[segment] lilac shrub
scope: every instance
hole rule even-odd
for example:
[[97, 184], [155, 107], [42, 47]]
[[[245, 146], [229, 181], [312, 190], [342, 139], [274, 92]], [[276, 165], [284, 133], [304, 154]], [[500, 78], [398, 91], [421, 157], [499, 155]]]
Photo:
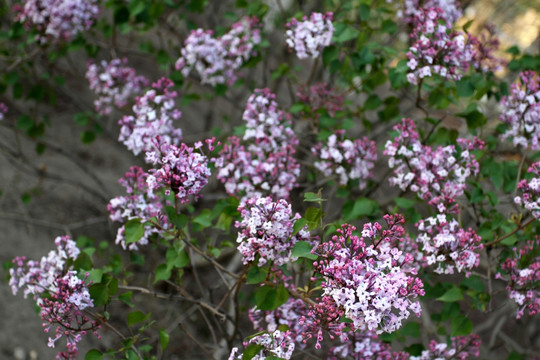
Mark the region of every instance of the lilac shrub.
[[173, 121], [178, 120], [181, 116], [181, 112], [175, 108], [175, 99], [177, 95], [176, 91], [172, 90], [173, 82], [166, 78], [162, 78], [152, 84], [152, 89], [148, 91], [142, 96], [136, 98], [136, 103], [133, 107], [133, 111], [135, 115], [124, 116], [119, 122], [121, 126], [119, 140], [131, 151], [137, 156], [139, 153], [153, 150], [152, 140], [159, 135], [164, 142], [176, 145], [182, 140], [182, 130], [173, 126]]
[[410, 355], [404, 352], [396, 352], [392, 350], [390, 345], [381, 341], [378, 337], [376, 333], [372, 331], [355, 332], [351, 332], [347, 334], [347, 340], [343, 342], [343, 344], [332, 347], [329, 351], [327, 360], [349, 359], [358, 360], [405, 360], [409, 359]]
[[422, 16], [423, 9], [438, 8], [441, 10], [441, 19], [444, 25], [450, 28], [454, 25], [454, 23], [462, 17], [462, 12], [459, 6], [459, 2], [455, 0], [404, 0], [403, 9], [398, 10], [398, 16], [403, 17], [406, 23], [413, 24], [417, 21], [416, 16]]
[[132, 98], [140, 93], [142, 89], [148, 85], [148, 80], [143, 76], [138, 76], [133, 68], [127, 66], [127, 58], [121, 59], [114, 59], [109, 62], [104, 60], [97, 64], [91, 60], [87, 65], [86, 77], [89, 82], [90, 89], [96, 94], [97, 98], [94, 102], [95, 111], [102, 115], [109, 115], [114, 107], [121, 108], [127, 105]]
[[409, 360], [447, 360], [454, 359], [465, 360], [474, 357], [478, 357], [480, 354], [479, 349], [481, 342], [478, 335], [473, 334], [466, 336], [451, 337], [451, 344], [443, 343], [438, 343], [434, 340], [430, 341], [428, 350], [423, 350], [420, 356], [411, 356]]
[[286, 24], [287, 30], [285, 34], [287, 46], [294, 51], [299, 59], [314, 58], [319, 57], [323, 49], [331, 44], [332, 37], [334, 32], [334, 27], [332, 23], [333, 14], [330, 12], [324, 14], [315, 12], [308, 17], [304, 16], [301, 22], [293, 18]]
[[[272, 357], [287, 360], [291, 359], [292, 354], [294, 350], [295, 345], [290, 336], [289, 331], [284, 331], [276, 330], [271, 333], [264, 333], [253, 337], [243, 344], [247, 346], [250, 344], [260, 345], [261, 349], [258, 353], [250, 358], [254, 360], [263, 360]], [[228, 360], [240, 360], [244, 359], [243, 354], [238, 354], [238, 348], [233, 348]]]
[[532, 164], [528, 170], [529, 173], [535, 176], [529, 180], [523, 179], [518, 183], [518, 187], [523, 194], [514, 198], [514, 202], [519, 205], [521, 205], [531, 213], [535, 219], [540, 218], [540, 161]]

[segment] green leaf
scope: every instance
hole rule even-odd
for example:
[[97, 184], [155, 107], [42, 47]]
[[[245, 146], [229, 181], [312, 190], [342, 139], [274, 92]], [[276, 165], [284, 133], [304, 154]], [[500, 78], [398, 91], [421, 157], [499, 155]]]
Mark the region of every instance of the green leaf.
[[343, 23], [338, 23], [336, 24], [335, 25], [335, 31], [333, 37], [333, 42], [338, 44], [341, 43], [349, 41], [349, 40], [356, 39], [360, 33], [357, 29], [350, 25], [342, 24]]
[[459, 316], [454, 317], [451, 322], [451, 335], [452, 337], [457, 336], [469, 335], [471, 333], [473, 329], [473, 325], [472, 321], [467, 318], [466, 316], [462, 315], [457, 315]]
[[144, 234], [144, 225], [142, 224], [140, 219], [134, 219], [127, 221], [125, 225], [125, 234], [126, 244], [129, 244], [134, 243], [140, 240]]
[[462, 285], [467, 287], [478, 292], [483, 292], [485, 288], [483, 281], [477, 276], [473, 275], [468, 278], [465, 278], [461, 283]]
[[474, 94], [475, 88], [474, 86], [468, 78], [462, 78], [462, 79], [456, 82], [457, 94], [458, 97], [470, 97]]
[[169, 279], [171, 275], [171, 271], [167, 264], [160, 264], [156, 269], [155, 274], [155, 278], [154, 283], [155, 283], [162, 280], [167, 280]]
[[209, 209], [204, 209], [198, 216], [193, 219], [193, 222], [198, 224], [204, 227], [204, 228], [213, 226], [212, 225], [211, 212]]
[[360, 19], [364, 21], [365, 21], [369, 20], [370, 16], [370, 12], [371, 10], [369, 5], [364, 3], [361, 3], [359, 7], [359, 11]]
[[420, 335], [420, 328], [418, 323], [414, 322], [409, 322], [404, 325], [399, 332], [400, 334], [401, 335], [413, 337], [419, 337]]
[[101, 283], [97, 283], [95, 284], [90, 285], [89, 290], [90, 295], [94, 303], [95, 308], [96, 307], [104, 305], [108, 303], [109, 297], [108, 285]]
[[247, 273], [246, 278], [246, 283], [249, 284], [257, 284], [261, 283], [266, 279], [267, 273], [262, 269], [258, 266], [254, 265], [255, 266], [251, 266]]
[[304, 201], [307, 202], [319, 202], [326, 201], [326, 200], [321, 198], [318, 194], [310, 192], [308, 192], [304, 194]]
[[134, 307], [134, 304], [131, 302], [132, 296], [133, 293], [131, 291], [120, 294], [118, 297], [120, 301], [121, 301], [130, 307]]
[[291, 235], [292, 236], [296, 235], [299, 231], [307, 225], [308, 225], [308, 221], [306, 219], [302, 218], [296, 220], [293, 226], [293, 231]]
[[415, 206], [415, 202], [416, 201], [404, 198], [395, 198], [396, 205], [401, 208], [405, 209], [409, 209]]
[[317, 259], [317, 255], [313, 254], [311, 251], [313, 247], [307, 242], [305, 241], [298, 241], [295, 245], [292, 252], [291, 256], [293, 257], [302, 258], [307, 258], [311, 260], [313, 260]]
[[88, 144], [94, 141], [96, 137], [96, 135], [93, 131], [89, 130], [86, 130], [81, 133], [80, 137], [83, 144]]
[[374, 215], [375, 212], [378, 211], [378, 206], [375, 201], [365, 198], [360, 198], [355, 201], [350, 201], [345, 203], [343, 209], [343, 216], [346, 221], [354, 220], [364, 216]]
[[304, 110], [305, 104], [301, 103], [296, 103], [290, 108], [289, 112], [293, 114], [299, 113], [300, 112]]
[[265, 286], [261, 287], [256, 291], [255, 296], [255, 301], [258, 308], [265, 311], [274, 310], [278, 307], [286, 302], [288, 298], [288, 293], [284, 286], [282, 285], [276, 288], [272, 286]]
[[29, 131], [34, 125], [34, 121], [29, 116], [25, 115], [22, 115], [18, 117], [17, 122], [17, 128], [24, 131]]
[[459, 113], [456, 115], [466, 119], [467, 124], [469, 129], [476, 129], [476, 128], [484, 126], [487, 122], [487, 118], [484, 114], [477, 110], [472, 110], [472, 111], [464, 113]]
[[325, 48], [322, 55], [323, 61], [324, 66], [328, 66], [331, 62], [338, 59], [339, 53], [339, 52], [338, 48], [332, 45]]
[[382, 103], [382, 102], [378, 95], [374, 94], [373, 94], [369, 96], [364, 103], [364, 106], [363, 106], [365, 110], [374, 110], [378, 108]]
[[242, 360], [251, 360], [255, 355], [259, 354], [263, 347], [262, 345], [254, 344], [250, 344], [250, 345], [246, 347], [243, 353]]
[[85, 360], [99, 360], [103, 359], [103, 354], [99, 351], [95, 349], [92, 349], [88, 351], [85, 356]]
[[161, 329], [159, 331], [159, 335], [161, 350], [164, 351], [166, 350], [169, 344], [170, 336], [165, 330]]
[[454, 286], [453, 287], [446, 291], [443, 295], [438, 298], [437, 299], [437, 300], [445, 302], [453, 302], [463, 300], [463, 295], [461, 289], [458, 288]]
[[320, 224], [321, 219], [322, 215], [322, 211], [319, 209], [314, 207], [310, 207], [306, 209], [305, 218], [308, 222], [308, 226], [310, 230], [313, 230], [317, 228]]
[[141, 322], [145, 320], [149, 317], [150, 313], [149, 315], [146, 315], [140, 311], [133, 311], [128, 314], [128, 326], [132, 326], [133, 325]]

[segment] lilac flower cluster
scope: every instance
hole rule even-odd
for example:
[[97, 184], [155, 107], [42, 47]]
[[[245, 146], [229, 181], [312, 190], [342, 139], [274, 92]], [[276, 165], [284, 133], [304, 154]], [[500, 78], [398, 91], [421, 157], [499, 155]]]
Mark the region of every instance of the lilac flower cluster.
[[328, 84], [321, 82], [311, 86], [299, 86], [297, 93], [298, 99], [310, 107], [310, 112], [309, 116], [315, 117], [317, 120], [320, 116], [320, 110], [326, 110], [330, 117], [334, 117], [336, 113], [343, 110], [344, 101], [343, 96]]
[[[270, 356], [276, 358], [287, 360], [291, 358], [293, 352], [295, 347], [295, 343], [291, 339], [289, 332], [285, 331], [276, 330], [271, 333], [263, 333], [252, 338], [247, 342], [243, 343], [246, 347], [251, 344], [256, 344], [262, 346], [262, 348], [259, 353], [255, 354], [251, 359], [256, 360], [263, 360]], [[243, 354], [238, 354], [238, 348], [233, 348], [228, 360], [243, 360]]]
[[277, 198], [288, 198], [291, 190], [295, 187], [301, 168], [293, 156], [296, 151], [294, 147], [298, 144], [298, 140], [290, 126], [288, 115], [279, 109], [274, 95], [267, 89], [256, 89], [249, 99], [242, 119], [247, 123], [243, 141], [236, 137], [230, 137], [216, 160], [218, 171], [217, 177], [225, 186], [227, 193], [234, 196], [259, 197], [271, 194]]
[[494, 26], [488, 24], [484, 26], [483, 31], [481, 31], [478, 37], [469, 34], [469, 40], [474, 48], [474, 53], [473, 64], [475, 68], [485, 73], [490, 72], [494, 72], [500, 69], [504, 65], [506, 65], [506, 61], [500, 57], [496, 56], [494, 52], [498, 50], [500, 42], [496, 35]]
[[495, 277], [508, 281], [507, 288], [509, 292], [509, 297], [517, 304], [518, 308], [516, 316], [517, 319], [521, 318], [527, 309], [529, 316], [535, 315], [540, 312], [540, 291], [537, 286], [540, 280], [540, 239], [537, 235], [534, 241], [528, 240], [521, 248], [515, 247], [513, 250], [515, 256], [507, 258], [502, 264], [501, 268], [505, 274], [497, 273]]
[[286, 25], [286, 42], [289, 48], [295, 51], [298, 59], [313, 58], [317, 58], [321, 53], [323, 49], [331, 44], [332, 37], [334, 32], [334, 28], [332, 22], [333, 18], [333, 14], [329, 12], [325, 14], [314, 12], [309, 17], [303, 16], [303, 21], [299, 21], [293, 18]]
[[456, 140], [461, 148], [460, 152], [453, 144], [443, 147], [439, 146], [434, 150], [430, 147], [421, 144], [415, 123], [411, 119], [405, 118], [393, 128], [400, 133], [393, 141], [388, 140], [385, 146], [384, 155], [390, 156], [388, 163], [389, 167], [394, 169], [394, 175], [390, 179], [390, 185], [397, 186], [404, 191], [408, 189], [416, 193], [422, 199], [427, 200], [429, 204], [436, 207], [440, 213], [447, 211], [456, 211], [455, 201], [457, 197], [462, 195], [466, 186], [466, 180], [469, 176], [478, 174], [479, 165], [471, 151], [483, 148], [483, 142], [476, 138], [472, 140], [460, 139]]
[[172, 121], [181, 118], [181, 112], [174, 108], [175, 104], [174, 98], [177, 96], [177, 92], [171, 89], [174, 84], [170, 79], [162, 78], [152, 85], [153, 89], [149, 90], [142, 96], [136, 98], [136, 104], [132, 107], [136, 116], [125, 116], [118, 122], [121, 127], [119, 141], [123, 142], [136, 156], [142, 151], [153, 151], [152, 141], [157, 135], [163, 139], [161, 140], [171, 144], [178, 144], [182, 138], [182, 131], [174, 127]]
[[36, 40], [43, 44], [50, 41], [61, 40], [69, 41], [75, 37], [79, 32], [89, 29], [96, 19], [99, 12], [98, 0], [24, 0], [22, 6], [19, 5], [13, 8], [17, 14], [17, 21], [24, 23], [27, 28], [36, 28], [40, 33], [36, 36]]
[[520, 74], [520, 82], [512, 83], [510, 94], [502, 99], [501, 104], [503, 109], [499, 119], [510, 127], [500, 138], [505, 139], [512, 137], [514, 146], [521, 146], [535, 150], [539, 150], [540, 124], [540, 77], [534, 71], [525, 71]]
[[243, 220], [235, 222], [235, 227], [240, 229], [237, 239], [239, 252], [243, 255], [243, 263], [257, 262], [258, 266], [263, 266], [269, 262], [279, 266], [283, 265], [295, 260], [291, 255], [294, 245], [299, 241], [309, 241], [310, 235], [306, 225], [297, 234], [293, 235], [293, 227], [295, 223], [301, 216], [292, 212], [291, 205], [282, 199], [275, 202], [269, 197], [264, 198], [250, 198], [243, 201], [238, 208]]
[[[118, 182], [126, 189], [127, 195], [112, 198], [107, 206], [112, 221], [124, 223], [132, 219], [140, 219], [143, 224], [154, 217], [159, 218], [162, 225], [167, 227], [167, 219], [161, 212], [163, 207], [159, 197], [149, 192], [147, 181], [149, 175], [141, 168], [133, 165]], [[123, 225], [117, 230], [116, 243], [121, 245], [123, 249], [138, 250], [139, 246], [148, 244], [149, 238], [152, 234], [158, 234], [161, 232], [155, 226], [149, 225], [144, 225], [144, 234], [139, 241], [130, 244], [126, 244], [125, 239], [125, 226]]]
[[197, 145], [197, 149], [190, 147], [183, 143], [178, 146], [164, 142], [162, 138], [158, 137], [154, 142], [154, 149], [146, 152], [146, 161], [151, 164], [160, 168], [149, 169], [149, 174], [146, 180], [148, 185], [148, 193], [151, 197], [154, 191], [161, 188], [166, 188], [165, 195], [169, 195], [172, 192], [177, 199], [182, 203], [187, 203], [192, 195], [197, 200], [200, 196], [200, 192], [204, 186], [208, 183], [208, 179], [211, 174], [208, 164], [208, 159], [200, 150], [202, 143]]
[[373, 175], [371, 171], [377, 158], [376, 146], [375, 142], [365, 138], [352, 141], [344, 138], [345, 130], [338, 130], [329, 137], [326, 144], [318, 143], [311, 150], [318, 160], [314, 162], [315, 168], [322, 172], [327, 177], [333, 175], [337, 175], [339, 184], [345, 186], [351, 180], [359, 179], [359, 189], [364, 189], [368, 183], [365, 181]]
[[419, 221], [416, 225], [420, 233], [416, 241], [421, 247], [416, 255], [416, 260], [424, 267], [430, 266], [436, 264], [435, 272], [441, 274], [454, 274], [454, 269], [460, 272], [465, 271], [467, 276], [469, 276], [473, 268], [479, 265], [480, 259], [479, 250], [483, 249], [483, 245], [479, 236], [471, 229], [465, 230], [459, 227], [458, 222], [454, 219], [448, 220], [445, 214], [439, 214], [436, 216], [430, 217]]
[[134, 68], [126, 66], [127, 58], [115, 59], [109, 62], [104, 60], [97, 64], [91, 61], [87, 64], [86, 77], [90, 84], [90, 89], [94, 91], [98, 98], [94, 101], [95, 110], [102, 115], [110, 114], [114, 106], [121, 108], [125, 106], [131, 98], [140, 93], [143, 88], [148, 85], [148, 80], [143, 76], [137, 76]]
[[0, 102], [0, 121], [4, 120], [5, 116], [5, 113], [6, 115], [8, 111], [8, 107], [5, 104]]
[[328, 360], [348, 359], [361, 360], [405, 360], [409, 359], [410, 354], [402, 352], [393, 352], [390, 345], [381, 341], [375, 332], [366, 331], [364, 332], [349, 332], [347, 335], [347, 341], [340, 345], [332, 347], [329, 351]]
[[409, 72], [407, 76], [409, 83], [416, 85], [425, 77], [430, 77], [437, 74], [446, 79], [460, 80], [462, 72], [467, 70], [475, 55], [474, 47], [466, 38], [464, 33], [452, 31], [448, 24], [442, 23], [444, 12], [439, 8], [420, 8], [414, 17], [413, 26], [413, 30], [410, 36], [413, 44], [407, 52]]
[[414, 24], [416, 16], [421, 16], [422, 9], [435, 8], [439, 8], [441, 11], [441, 18], [445, 25], [450, 28], [458, 19], [462, 17], [462, 12], [459, 6], [459, 2], [455, 0], [405, 0], [404, 2], [403, 9], [399, 9], [398, 16], [403, 17], [408, 24]]
[[479, 350], [481, 343], [479, 336], [475, 334], [472, 334], [467, 336], [463, 336], [451, 337], [451, 344], [443, 343], [438, 343], [434, 340], [431, 341], [427, 350], [422, 351], [421, 356], [411, 356], [409, 360], [447, 360], [454, 359], [465, 360], [471, 357], [478, 357], [480, 352]]
[[524, 206], [528, 210], [529, 210], [535, 219], [540, 219], [540, 162], [538, 162], [533, 164], [529, 167], [528, 172], [536, 176], [529, 180], [523, 179], [518, 184], [518, 188], [522, 191], [523, 195], [521, 196], [516, 196], [514, 200], [516, 204]]
[[214, 86], [218, 84], [225, 84], [232, 85], [238, 77], [237, 73], [242, 64], [255, 54], [255, 46], [261, 42], [260, 31], [261, 24], [256, 17], [247, 17], [233, 24], [230, 31], [219, 38], [215, 38], [211, 30], [196, 29], [191, 32], [184, 42], [184, 46], [181, 51], [181, 57], [176, 61], [175, 68], [181, 71], [184, 76], [188, 76], [193, 69], [201, 76], [201, 83]]
[[[400, 328], [403, 320], [409, 317], [411, 312], [418, 316], [422, 313], [420, 304], [411, 300], [424, 294], [423, 285], [419, 278], [412, 276], [416, 273], [405, 265], [412, 262], [413, 258], [410, 254], [406, 254], [391, 245], [395, 240], [404, 236], [403, 217], [399, 215], [384, 215], [389, 230], [383, 230], [379, 223], [369, 223], [364, 225], [361, 238], [353, 234], [355, 227], [347, 224], [342, 225], [332, 240], [319, 245], [314, 251], [322, 259], [313, 263], [315, 270], [323, 276], [322, 288], [326, 297], [331, 299], [343, 311], [345, 316], [350, 319], [355, 330], [383, 332], [393, 332]], [[371, 245], [366, 245], [364, 238], [372, 241]]]
[[66, 350], [59, 353], [56, 359], [74, 359], [78, 353], [77, 344], [88, 331], [92, 331], [98, 337], [99, 324], [95, 321], [89, 319], [83, 310], [93, 307], [93, 301], [90, 297], [87, 286], [87, 276], [83, 279], [77, 278], [77, 273], [68, 265], [76, 259], [80, 252], [75, 243], [67, 236], [55, 238], [56, 250], [50, 251], [48, 255], [39, 261], [28, 260], [24, 257], [18, 257], [13, 260], [14, 267], [10, 269], [10, 278], [9, 283], [14, 295], [20, 290], [23, 290], [24, 298], [31, 294], [40, 308], [40, 316], [43, 321], [44, 332], [48, 333], [54, 328], [54, 337], [49, 337], [49, 347], [55, 347], [55, 343], [63, 336], [66, 340]]

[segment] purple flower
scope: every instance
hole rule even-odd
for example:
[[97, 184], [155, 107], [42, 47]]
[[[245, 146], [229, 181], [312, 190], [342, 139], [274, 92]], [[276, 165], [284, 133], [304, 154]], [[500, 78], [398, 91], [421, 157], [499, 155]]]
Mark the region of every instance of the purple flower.
[[333, 14], [329, 12], [325, 14], [314, 12], [308, 17], [304, 15], [303, 21], [299, 21], [294, 18], [289, 21], [286, 25], [287, 29], [286, 34], [286, 42], [289, 48], [295, 51], [299, 59], [312, 58], [317, 58], [325, 47], [329, 46], [334, 32], [334, 28], [332, 22]]
[[451, 337], [451, 344], [443, 343], [437, 343], [434, 339], [430, 342], [427, 350], [423, 350], [420, 356], [411, 356], [409, 360], [425, 360], [448, 359], [454, 359], [465, 360], [472, 356], [478, 357], [480, 352], [479, 349], [481, 342], [478, 335], [474, 334], [466, 336]]

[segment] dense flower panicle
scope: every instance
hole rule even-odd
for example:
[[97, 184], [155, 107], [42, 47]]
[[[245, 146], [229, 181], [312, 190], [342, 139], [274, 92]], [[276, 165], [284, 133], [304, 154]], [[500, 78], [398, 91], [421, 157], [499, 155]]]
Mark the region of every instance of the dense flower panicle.
[[345, 130], [339, 130], [329, 137], [326, 144], [318, 143], [311, 150], [318, 160], [314, 162], [315, 168], [322, 172], [327, 177], [333, 175], [338, 176], [338, 183], [343, 186], [347, 185], [350, 180], [359, 180], [359, 189], [364, 189], [367, 184], [366, 179], [373, 177], [372, 170], [377, 159], [376, 143], [366, 138], [366, 137], [352, 141], [344, 138]]
[[441, 214], [446, 211], [456, 211], [455, 206], [456, 198], [464, 193], [467, 178], [478, 173], [479, 165], [471, 151], [477, 149], [482, 149], [484, 143], [477, 138], [457, 140], [460, 151], [453, 145], [439, 146], [435, 150], [421, 143], [415, 124], [411, 119], [405, 118], [393, 128], [400, 133], [393, 141], [387, 140], [383, 154], [390, 157], [388, 163], [389, 167], [394, 169], [394, 175], [389, 179], [390, 185], [399, 187], [403, 191], [408, 189], [416, 193], [421, 198], [428, 201], [430, 205], [435, 206]]
[[257, 260], [258, 266], [263, 266], [270, 261], [277, 266], [283, 265], [296, 260], [291, 254], [295, 244], [299, 241], [310, 241], [310, 234], [306, 226], [293, 236], [293, 227], [296, 221], [301, 217], [298, 213], [294, 214], [289, 203], [282, 199], [274, 201], [269, 197], [264, 198], [250, 198], [243, 201], [238, 208], [243, 220], [235, 222], [235, 227], [239, 229], [237, 240], [239, 244], [238, 250], [243, 256], [244, 265]]
[[300, 166], [294, 157], [296, 151], [294, 147], [298, 144], [298, 140], [290, 126], [289, 115], [278, 109], [274, 94], [268, 89], [258, 89], [249, 97], [243, 119], [246, 123], [246, 129], [243, 139], [236, 137], [230, 137], [216, 160], [217, 178], [224, 184], [228, 194], [245, 198], [272, 195], [278, 198], [288, 199], [290, 193], [297, 183], [297, 178], [300, 173]]
[[309, 17], [303, 16], [303, 21], [299, 21], [294, 18], [286, 24], [287, 29], [286, 34], [286, 42], [289, 48], [294, 50], [299, 59], [312, 58], [317, 58], [321, 53], [323, 49], [331, 44], [331, 40], [334, 32], [334, 28], [332, 22], [333, 18], [333, 14], [329, 12], [325, 14], [314, 12]]
[[139, 246], [148, 244], [149, 238], [152, 234], [159, 234], [160, 230], [151, 225], [144, 225], [144, 233], [140, 240], [134, 243], [126, 244], [125, 239], [125, 223], [132, 219], [140, 219], [143, 224], [154, 217], [159, 218], [162, 226], [167, 227], [167, 218], [162, 212], [163, 206], [158, 196], [148, 191], [147, 179], [149, 175], [141, 168], [133, 165], [119, 182], [126, 190], [127, 195], [113, 198], [107, 206], [112, 221], [123, 223], [117, 232], [116, 243], [121, 245], [123, 249], [138, 250]]
[[219, 38], [215, 38], [211, 30], [196, 29], [191, 32], [184, 42], [184, 46], [181, 51], [181, 57], [176, 61], [175, 68], [181, 71], [184, 76], [188, 76], [191, 71], [195, 70], [201, 78], [201, 83], [215, 86], [219, 84], [225, 84], [232, 85], [238, 77], [237, 72], [244, 62], [256, 54], [255, 46], [261, 42], [260, 31], [261, 24], [256, 17], [247, 17], [232, 25], [231, 30]]
[[336, 113], [343, 110], [344, 100], [343, 96], [339, 93], [327, 83], [317, 83], [309, 87], [305, 85], [299, 86], [297, 94], [298, 99], [310, 107], [310, 116], [314, 116], [317, 120], [320, 116], [320, 110], [324, 109], [330, 117], [334, 117]]
[[447, 360], [454, 359], [465, 360], [471, 357], [479, 357], [481, 341], [478, 335], [474, 334], [466, 336], [451, 337], [451, 344], [443, 343], [438, 343], [434, 340], [431, 341], [427, 350], [422, 351], [421, 356], [411, 356], [409, 360]]
[[[338, 307], [344, 310], [344, 315], [351, 320], [355, 330], [370, 330], [378, 333], [395, 331], [401, 327], [402, 321], [408, 318], [411, 312], [418, 316], [421, 312], [420, 304], [411, 300], [424, 294], [423, 285], [420, 279], [410, 275], [415, 275], [414, 268], [405, 265], [413, 261], [413, 257], [392, 246], [396, 239], [404, 237], [403, 217], [399, 215], [384, 215], [389, 230], [383, 230], [379, 223], [369, 223], [364, 225], [361, 238], [352, 234], [356, 227], [346, 224], [342, 225], [332, 240], [321, 244], [313, 251], [323, 259], [314, 262], [314, 269], [323, 276], [322, 286], [325, 296], [330, 297]], [[363, 239], [369, 239], [372, 245], [366, 245]]]
[[523, 206], [529, 211], [530, 211], [534, 218], [540, 219], [540, 162], [536, 162], [529, 167], [528, 172], [536, 176], [529, 180], [523, 179], [518, 183], [518, 187], [524, 195], [518, 196], [514, 199], [515, 203]]
[[[244, 346], [246, 347], [251, 344], [261, 345], [262, 348], [259, 353], [255, 354], [251, 359], [256, 360], [263, 360], [271, 356], [286, 360], [290, 360], [295, 347], [295, 343], [291, 339], [289, 331], [284, 331], [276, 330], [271, 333], [264, 333], [256, 336], [250, 339], [246, 342], [244, 342]], [[242, 360], [244, 355], [238, 353], [238, 348], [233, 348], [228, 360]]]
[[540, 292], [538, 285], [540, 282], [540, 239], [537, 235], [534, 241], [528, 240], [521, 248], [517, 247], [513, 248], [514, 256], [506, 259], [501, 266], [504, 274], [497, 273], [495, 277], [508, 281], [507, 288], [509, 292], [509, 297], [519, 306], [515, 317], [518, 319], [524, 315], [526, 309], [530, 316], [534, 315], [540, 312]]
[[98, 0], [24, 0], [22, 6], [17, 5], [14, 9], [17, 14], [17, 21], [24, 23], [27, 28], [36, 28], [39, 33], [36, 37], [37, 41], [43, 44], [51, 41], [60, 40], [70, 41], [80, 32], [89, 29], [96, 19], [99, 12]]
[[409, 83], [416, 85], [424, 78], [437, 74], [446, 79], [458, 80], [462, 77], [462, 72], [467, 71], [475, 55], [474, 45], [466, 38], [465, 33], [454, 31], [446, 24], [442, 24], [443, 12], [440, 8], [421, 8], [414, 18], [413, 25], [413, 31], [410, 36], [413, 44], [409, 49], [407, 56], [409, 60], [407, 63], [409, 70], [407, 77]]
[[5, 116], [6, 115], [8, 111], [8, 107], [3, 103], [0, 102], [0, 121], [3, 120], [4, 120]]
[[479, 250], [483, 249], [483, 245], [479, 236], [471, 229], [465, 230], [459, 227], [458, 222], [454, 219], [448, 220], [445, 214], [439, 214], [436, 216], [430, 217], [419, 221], [416, 225], [420, 233], [416, 241], [418, 243], [419, 251], [415, 256], [417, 261], [424, 267], [436, 265], [435, 272], [441, 274], [454, 274], [454, 268], [458, 272], [465, 272], [468, 277], [474, 267], [478, 267], [480, 260]]
[[514, 146], [521, 146], [535, 150], [539, 150], [540, 124], [540, 77], [534, 71], [525, 71], [520, 74], [520, 81], [512, 84], [510, 94], [501, 100], [502, 112], [499, 119], [510, 127], [505, 132], [501, 137], [502, 139], [513, 138], [513, 142]]
[[439, 8], [441, 11], [441, 18], [446, 26], [450, 28], [456, 21], [462, 17], [462, 12], [459, 6], [459, 2], [455, 0], [405, 0], [403, 8], [398, 11], [398, 16], [403, 17], [406, 22], [410, 24], [415, 23], [415, 17], [421, 15], [422, 9], [433, 8]]
[[55, 347], [55, 343], [62, 337], [66, 337], [66, 351], [59, 352], [56, 359], [74, 359], [78, 353], [77, 344], [89, 330], [99, 337], [97, 331], [100, 327], [97, 322], [89, 319], [83, 311], [94, 306], [87, 287], [87, 276], [83, 279], [77, 278], [77, 272], [72, 269], [72, 263], [78, 256], [80, 252], [75, 243], [69, 236], [55, 238], [56, 250], [51, 251], [39, 261], [27, 260], [23, 257], [18, 257], [13, 260], [14, 267], [10, 269], [10, 278], [9, 283], [14, 295], [21, 289], [25, 297], [32, 295], [40, 309], [40, 316], [43, 321], [44, 332], [49, 333], [54, 329], [54, 337], [49, 337], [49, 347]]
[[474, 48], [473, 66], [477, 69], [485, 73], [498, 71], [507, 63], [504, 59], [497, 56], [494, 52], [498, 50], [500, 42], [496, 35], [495, 28], [494, 26], [489, 24], [484, 26], [483, 31], [481, 31], [478, 37], [469, 34], [469, 40]]
[[375, 332], [369, 331], [363, 332], [349, 332], [347, 335], [347, 339], [343, 344], [330, 348], [327, 359], [328, 360], [348, 359], [359, 360], [405, 360], [409, 359], [410, 354], [402, 352], [393, 352], [389, 344], [385, 343], [380, 340]]
[[109, 62], [104, 60], [97, 64], [91, 61], [87, 64], [86, 77], [90, 84], [90, 88], [98, 97], [94, 102], [95, 109], [99, 114], [104, 115], [110, 114], [114, 106], [118, 108], [124, 107], [135, 95], [139, 94], [144, 87], [148, 85], [148, 80], [143, 76], [137, 76], [135, 69], [127, 66], [127, 58], [115, 59]]
[[173, 83], [170, 79], [162, 78], [152, 85], [153, 89], [149, 90], [142, 96], [136, 98], [136, 104], [132, 107], [136, 116], [125, 116], [118, 122], [121, 127], [119, 141], [123, 142], [135, 155], [144, 152], [153, 150], [152, 140], [157, 136], [161, 136], [162, 141], [172, 144], [178, 144], [182, 138], [182, 131], [173, 126], [173, 120], [178, 120], [181, 116], [181, 112], [174, 108], [177, 92], [172, 89]]
[[151, 164], [160, 168], [148, 170], [150, 175], [146, 179], [148, 186], [148, 193], [153, 195], [153, 191], [161, 188], [165, 188], [165, 194], [168, 195], [172, 192], [181, 203], [186, 203], [190, 201], [190, 196], [193, 196], [195, 200], [202, 196], [200, 193], [202, 189], [208, 182], [211, 172], [208, 166], [208, 158], [202, 153], [201, 148], [202, 144], [196, 148], [190, 147], [183, 143], [178, 146], [163, 141], [159, 136], [154, 142], [154, 148], [146, 153], [146, 161]]

